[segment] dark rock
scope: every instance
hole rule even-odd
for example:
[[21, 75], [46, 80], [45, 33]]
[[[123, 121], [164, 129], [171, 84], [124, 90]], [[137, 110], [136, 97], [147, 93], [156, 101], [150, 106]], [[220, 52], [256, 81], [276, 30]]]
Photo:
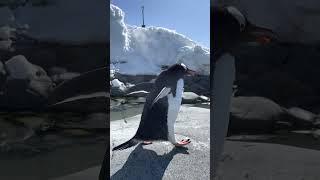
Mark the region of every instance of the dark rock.
[[319, 59], [320, 53], [317, 49], [318, 45], [306, 45], [291, 43], [285, 44], [276, 44], [267, 47], [251, 48], [246, 47], [246, 48], [237, 54], [236, 69], [237, 67], [236, 83], [239, 87], [237, 94], [239, 96], [262, 96], [271, 99], [285, 107], [291, 107], [295, 106], [310, 110], [314, 113], [314, 109], [320, 102], [320, 86], [318, 82], [318, 78], [320, 73], [319, 69], [320, 63]]
[[271, 100], [261, 97], [236, 97], [232, 99], [231, 112], [229, 128], [229, 134], [232, 133], [264, 133], [271, 132], [274, 128], [275, 121], [279, 121], [284, 118], [284, 112], [280, 106]]
[[29, 59], [31, 63], [37, 64], [46, 69], [56, 66], [63, 67], [70, 71], [83, 73], [91, 70], [103, 67], [107, 65], [106, 58], [108, 56], [108, 52], [105, 50], [109, 47], [107, 43], [91, 43], [79, 45], [53, 43], [32, 41], [18, 41], [14, 44], [16, 49], [14, 53], [7, 53], [6, 57], [18, 54], [23, 54]]
[[312, 134], [314, 138], [319, 139], [320, 139], [320, 129], [318, 129], [314, 131], [313, 130]]
[[146, 102], [146, 98], [144, 97], [137, 97], [139, 98], [132, 99], [128, 99], [128, 103], [137, 103], [135, 104], [145, 103]]
[[82, 74], [70, 80], [66, 81], [62, 83], [53, 90], [49, 97], [48, 104], [54, 104], [68, 98], [78, 96], [78, 95], [91, 94], [97, 92], [107, 92], [107, 80], [106, 76], [107, 68], [105, 67], [101, 68], [90, 71]]
[[110, 83], [111, 89], [110, 88], [111, 94], [111, 96], [116, 97], [121, 97], [125, 96], [127, 90], [127, 86], [122, 82], [117, 79], [113, 79]]
[[311, 128], [314, 126], [314, 122], [316, 117], [316, 115], [311, 112], [305, 110], [297, 107], [291, 107], [293, 108], [289, 108], [287, 111], [289, 117], [288, 120], [295, 126], [299, 128]]
[[38, 88], [41, 91], [41, 86], [33, 85], [32, 89], [34, 90], [29, 89], [31, 83], [27, 80], [10, 80], [6, 82], [2, 95], [0, 95], [0, 106], [3, 110], [5, 109], [9, 110], [28, 109], [34, 109], [41, 108], [46, 102], [46, 97], [40, 95], [42, 94], [36, 92]]
[[187, 92], [193, 92], [197, 94], [205, 95], [206, 96], [210, 96], [210, 76], [198, 75], [194, 76], [186, 76], [185, 79], [185, 84], [184, 91]]

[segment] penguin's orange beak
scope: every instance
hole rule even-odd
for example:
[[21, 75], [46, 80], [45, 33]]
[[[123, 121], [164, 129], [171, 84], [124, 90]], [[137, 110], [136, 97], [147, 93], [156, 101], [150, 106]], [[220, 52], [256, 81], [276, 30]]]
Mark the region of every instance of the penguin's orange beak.
[[186, 73], [188, 73], [186, 74], [190, 76], [194, 76], [198, 73], [197, 72], [190, 69], [187, 69]]
[[252, 42], [254, 42], [261, 45], [266, 45], [278, 40], [278, 38], [276, 34], [271, 30], [266, 28], [257, 26], [252, 24], [249, 21], [246, 28], [246, 29], [244, 33], [245, 34], [243, 38], [247, 39], [243, 41]]

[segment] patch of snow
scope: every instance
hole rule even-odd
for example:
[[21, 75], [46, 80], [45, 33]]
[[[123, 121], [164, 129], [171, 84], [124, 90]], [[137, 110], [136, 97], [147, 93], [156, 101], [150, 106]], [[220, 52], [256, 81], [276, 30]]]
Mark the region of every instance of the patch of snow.
[[209, 48], [203, 47], [198, 44], [187, 37], [172, 30], [161, 27], [144, 27], [146, 28], [128, 25], [124, 22], [125, 13], [118, 7], [111, 4], [110, 7], [111, 35], [110, 39], [111, 47], [111, 62], [113, 65], [111, 69], [116, 68], [119, 73], [132, 75], [143, 74], [158, 75], [162, 70], [162, 66], [171, 65], [177, 63], [184, 63], [189, 68], [199, 72], [199, 74], [209, 74], [210, 70], [210, 52]]
[[120, 87], [124, 86], [124, 83], [123, 83], [117, 79], [115, 79], [111, 81], [113, 87]]

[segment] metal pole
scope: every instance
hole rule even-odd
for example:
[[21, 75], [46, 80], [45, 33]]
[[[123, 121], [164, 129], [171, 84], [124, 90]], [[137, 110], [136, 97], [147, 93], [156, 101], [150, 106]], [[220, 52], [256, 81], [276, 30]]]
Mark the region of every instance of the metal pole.
[[143, 22], [142, 27], [145, 27], [144, 20], [144, 6], [142, 6], [142, 18]]

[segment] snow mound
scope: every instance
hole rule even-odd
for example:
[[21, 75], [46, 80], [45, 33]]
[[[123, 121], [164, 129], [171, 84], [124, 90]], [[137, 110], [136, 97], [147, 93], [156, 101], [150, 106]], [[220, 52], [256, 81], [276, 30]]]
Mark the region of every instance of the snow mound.
[[172, 30], [161, 27], [148, 27], [144, 28], [125, 24], [124, 19], [125, 13], [118, 7], [111, 4], [110, 9], [111, 37], [110, 36], [111, 50], [111, 68], [122, 74], [128, 74], [132, 75], [143, 74], [157, 75], [162, 71], [162, 67], [174, 64], [175, 63], [184, 63], [191, 69], [198, 71], [199, 73], [208, 75], [210, 71], [210, 52], [209, 48], [203, 47], [198, 44], [187, 37]]

